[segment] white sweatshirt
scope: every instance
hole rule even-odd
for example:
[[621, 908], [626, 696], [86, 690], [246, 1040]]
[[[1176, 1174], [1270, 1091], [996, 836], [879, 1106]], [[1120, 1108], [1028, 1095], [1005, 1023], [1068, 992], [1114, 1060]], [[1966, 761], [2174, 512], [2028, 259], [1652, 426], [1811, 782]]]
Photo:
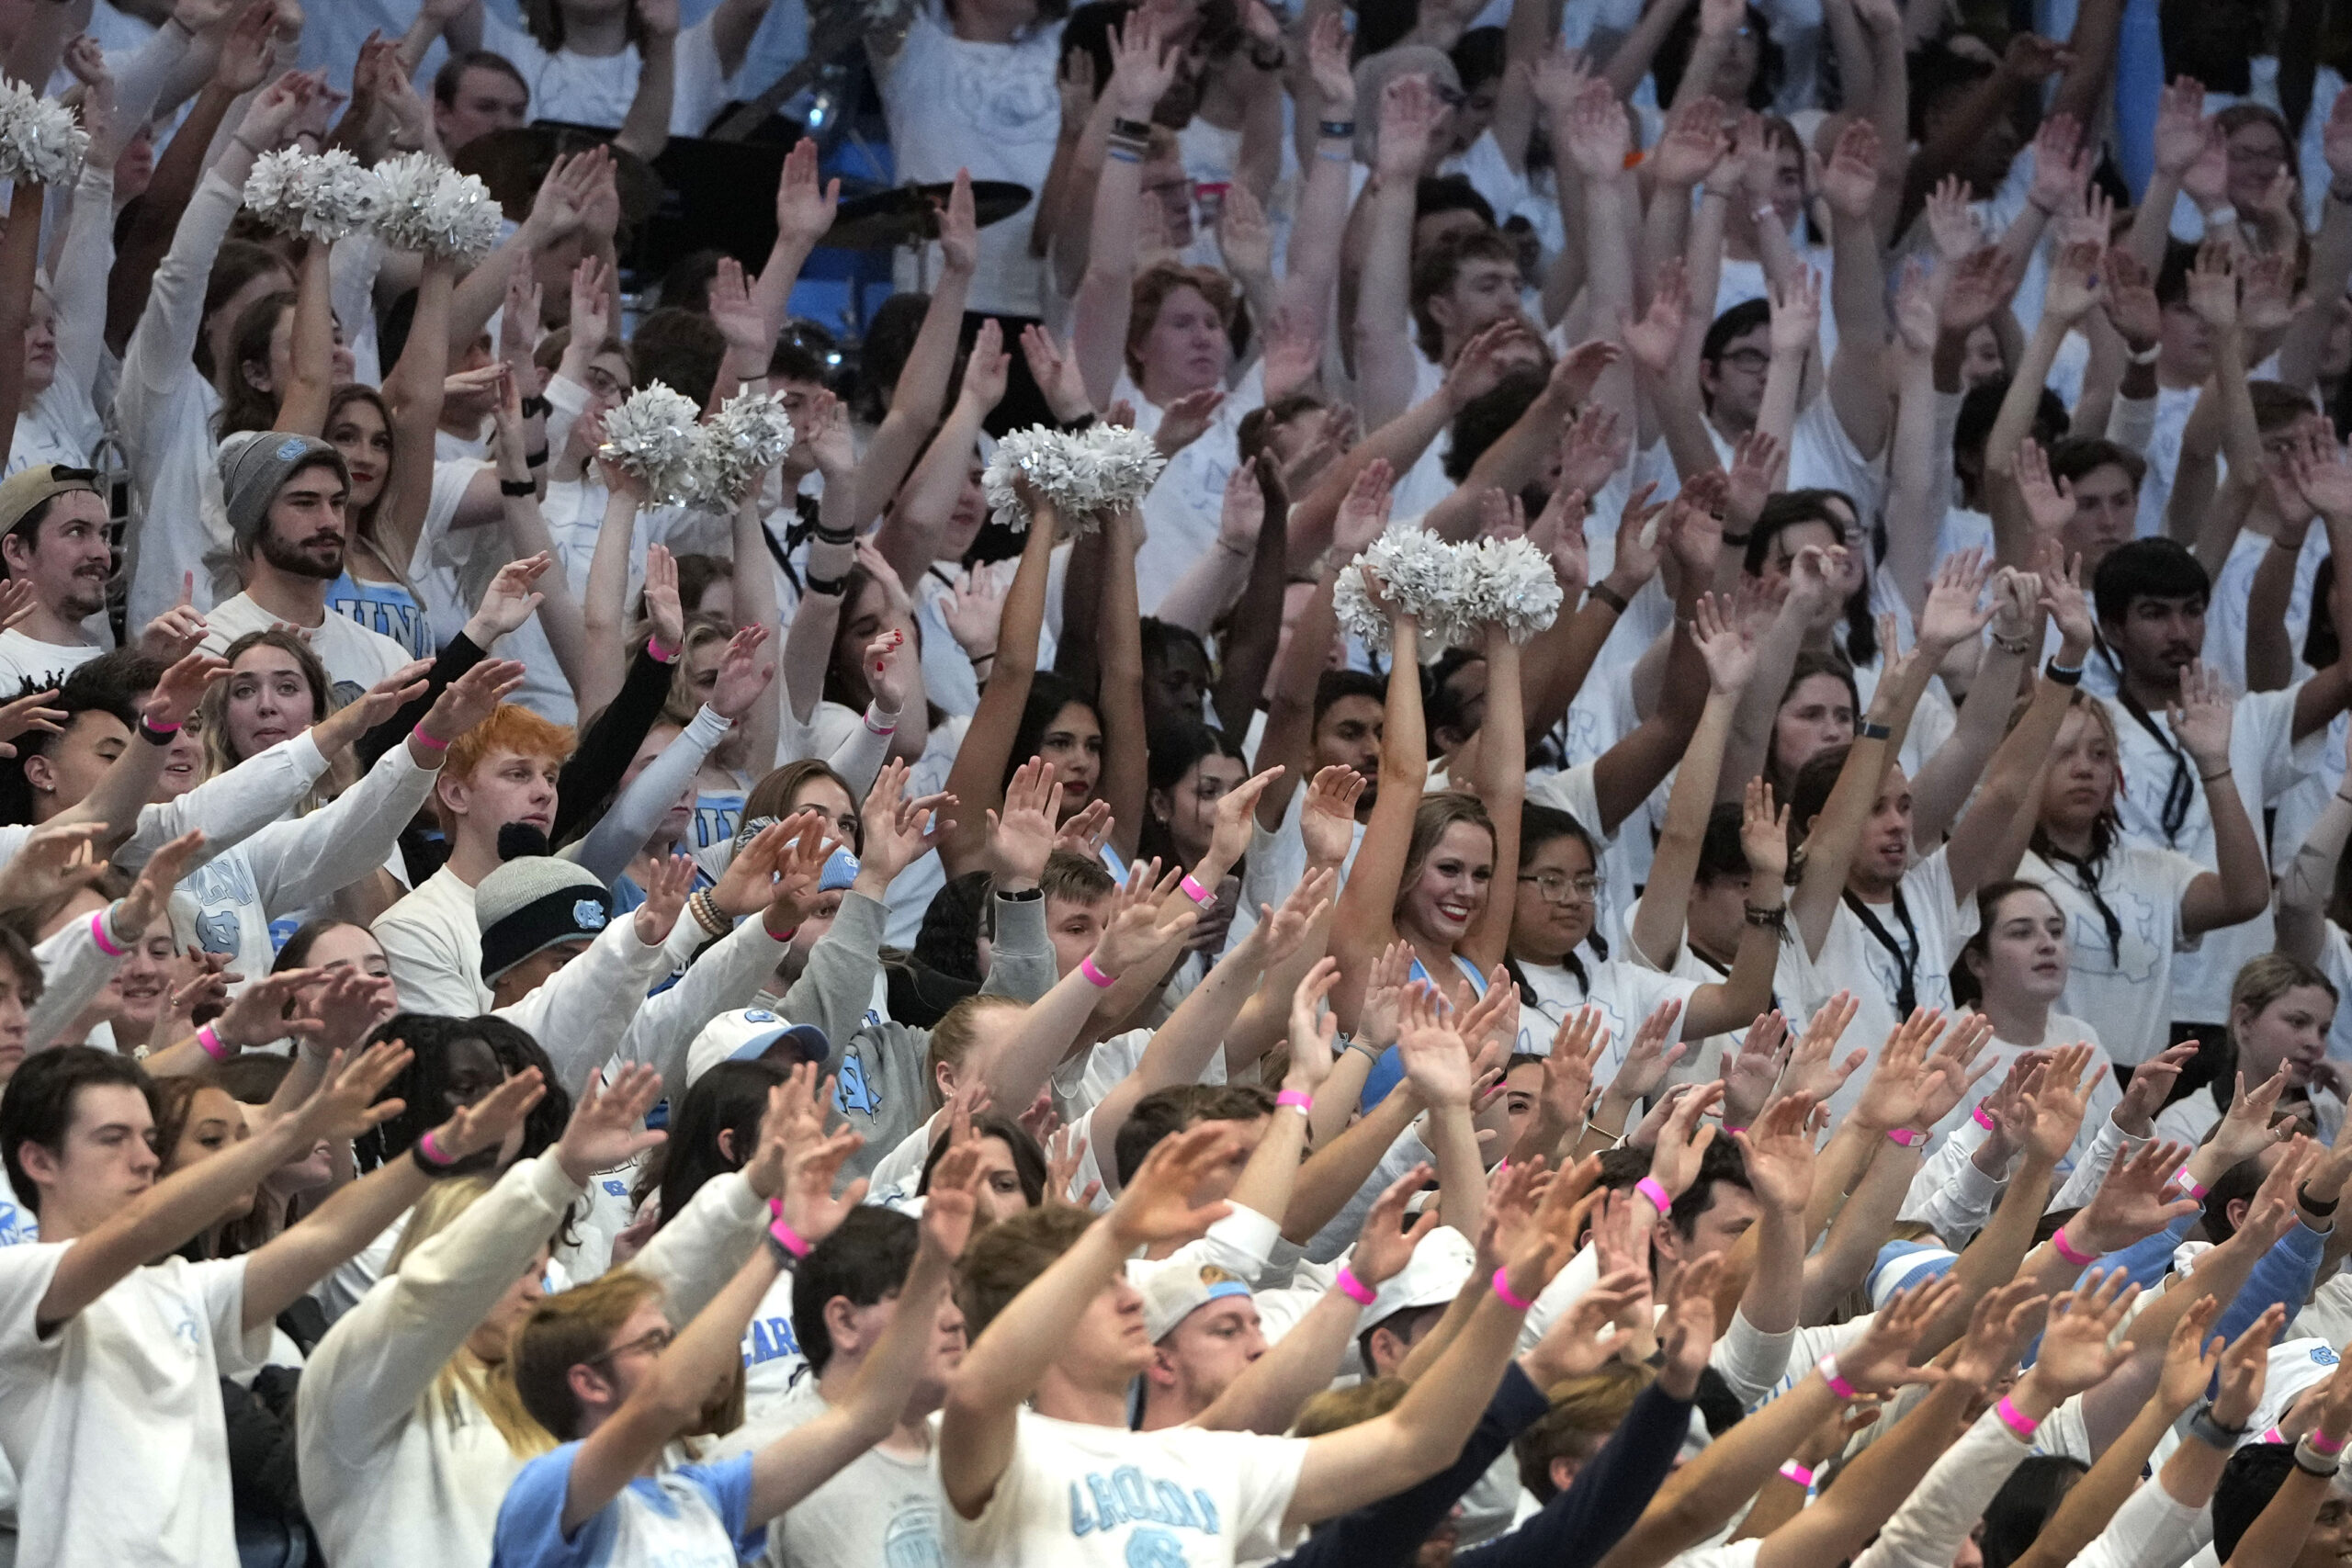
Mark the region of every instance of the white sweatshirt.
[[193, 938], [206, 952], [230, 953], [232, 969], [252, 981], [268, 974], [277, 956], [268, 928], [273, 918], [299, 915], [324, 905], [340, 890], [385, 864], [401, 832], [430, 796], [438, 771], [417, 764], [405, 739], [384, 753], [362, 778], [334, 800], [306, 815], [275, 820], [190, 873], [178, 886], [195, 902]]
[[2031, 1449], [2005, 1425], [1996, 1409], [1987, 1409], [1961, 1438], [1943, 1452], [1870, 1545], [1855, 1558], [1851, 1568], [1948, 1568], [1994, 1496]]
[[[109, 917], [112, 908], [76, 918], [32, 949], [44, 975], [42, 997], [28, 1010], [27, 1053], [47, 1048], [103, 992], [127, 954], [127, 944], [118, 940], [119, 953], [110, 956], [96, 943], [92, 922]], [[110, 925], [109, 940], [116, 940]]]
[[[529, 1455], [513, 1452], [481, 1407], [461, 1386], [449, 1401], [434, 1396], [435, 1379], [560, 1224], [566, 1207], [582, 1194], [550, 1152], [510, 1169], [492, 1190], [412, 1253], [332, 1327], [309, 1359], [297, 1398], [297, 1442], [303, 1503], [328, 1556], [340, 1568], [472, 1568], [489, 1562], [498, 1507]], [[661, 1283], [673, 1322], [684, 1324], [730, 1279], [757, 1241], [765, 1208], [739, 1172], [709, 1180], [676, 1220], [658, 1233], [631, 1266]]]

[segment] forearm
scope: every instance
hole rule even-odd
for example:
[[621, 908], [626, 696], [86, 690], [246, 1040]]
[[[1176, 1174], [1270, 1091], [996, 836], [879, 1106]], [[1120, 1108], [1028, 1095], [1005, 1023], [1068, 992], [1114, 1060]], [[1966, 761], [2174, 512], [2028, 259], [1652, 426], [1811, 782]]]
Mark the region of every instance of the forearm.
[[333, 380], [332, 359], [334, 332], [326, 244], [316, 240], [306, 245], [300, 268], [289, 342], [289, 380], [281, 392], [274, 428], [312, 436], [323, 434]]
[[639, 40], [641, 67], [636, 92], [614, 144], [649, 162], [658, 157], [668, 141], [675, 83], [675, 37], [656, 37], [649, 34]]
[[[1284, 1238], [1302, 1247], [1341, 1213], [1350, 1199], [1361, 1191], [1389, 1150], [1419, 1113], [1420, 1106], [1408, 1086], [1401, 1085], [1329, 1142], [1318, 1136], [1315, 1151], [1297, 1172], [1283, 1218]], [[1317, 1096], [1318, 1104], [1351, 1105], [1361, 1091], [1364, 1070], [1354, 1071], [1352, 1093], [1347, 1077], [1350, 1060], [1363, 1061], [1362, 1052], [1345, 1052]]]
[[1415, 349], [1408, 334], [1411, 232], [1415, 201], [1415, 181], [1385, 171], [1376, 175], [1363, 263], [1356, 292], [1353, 343], [1358, 384], [1366, 423], [1378, 426], [1396, 417], [1408, 407], [1415, 380]]
[[343, 1262], [355, 1256], [422, 1198], [429, 1184], [423, 1167], [413, 1158], [395, 1158], [336, 1191], [318, 1210], [250, 1255], [245, 1272], [243, 1308], [244, 1325], [249, 1330], [268, 1323]]
[[1646, 888], [1636, 906], [1629, 934], [1635, 947], [1661, 969], [1671, 964], [1683, 940], [1690, 895], [1693, 886], [1738, 694], [1711, 690], [1697, 728], [1677, 771]]

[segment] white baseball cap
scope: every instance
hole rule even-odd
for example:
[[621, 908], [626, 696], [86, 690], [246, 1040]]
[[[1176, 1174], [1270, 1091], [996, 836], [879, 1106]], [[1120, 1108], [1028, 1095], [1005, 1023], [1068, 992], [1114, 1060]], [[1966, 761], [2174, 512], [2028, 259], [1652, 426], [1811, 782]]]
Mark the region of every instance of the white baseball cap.
[[1456, 1229], [1441, 1224], [1423, 1237], [1402, 1269], [1378, 1288], [1374, 1301], [1358, 1321], [1364, 1327], [1375, 1326], [1395, 1314], [1411, 1309], [1449, 1303], [1457, 1296], [1476, 1267], [1476, 1252], [1471, 1241]]
[[830, 1042], [822, 1031], [810, 1024], [791, 1024], [774, 1012], [761, 1009], [740, 1009], [719, 1013], [707, 1021], [689, 1045], [686, 1077], [690, 1085], [720, 1062], [758, 1059], [782, 1047], [787, 1058], [821, 1063], [830, 1057]]
[[1144, 1273], [1136, 1282], [1143, 1299], [1147, 1337], [1156, 1345], [1194, 1311], [1216, 1300], [1252, 1296], [1249, 1282], [1216, 1265], [1188, 1260], [1170, 1260]]

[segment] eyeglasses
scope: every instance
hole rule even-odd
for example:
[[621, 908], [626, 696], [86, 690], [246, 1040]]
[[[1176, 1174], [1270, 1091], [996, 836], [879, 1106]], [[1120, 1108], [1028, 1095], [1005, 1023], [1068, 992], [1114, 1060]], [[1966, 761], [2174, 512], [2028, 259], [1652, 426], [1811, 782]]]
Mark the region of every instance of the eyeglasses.
[[587, 1359], [583, 1364], [594, 1365], [612, 1360], [628, 1354], [638, 1353], [658, 1356], [667, 1349], [673, 1342], [674, 1336], [671, 1328], [664, 1326], [650, 1330], [637, 1338], [614, 1347]]
[[1591, 874], [1566, 877], [1555, 873], [1521, 874], [1516, 880], [1522, 885], [1532, 884], [1543, 901], [1553, 904], [1590, 903], [1595, 899], [1600, 885], [1599, 879]]

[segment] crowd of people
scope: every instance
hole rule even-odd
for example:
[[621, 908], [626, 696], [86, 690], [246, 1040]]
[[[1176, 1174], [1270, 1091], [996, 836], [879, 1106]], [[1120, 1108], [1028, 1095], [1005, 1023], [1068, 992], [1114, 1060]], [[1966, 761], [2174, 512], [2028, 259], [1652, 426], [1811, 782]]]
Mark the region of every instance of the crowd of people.
[[[623, 188], [841, 21], [779, 0], [135, 0], [0, 6], [0, 1557], [29, 1564], [1301, 1568], [2335, 1568], [2352, 1550], [2348, 1097], [2352, 1097], [2352, 94], [2327, 6], [2056, 0], [1995, 17], [1933, 0], [1087, 0], [865, 3], [847, 81], [875, 95], [896, 175], [946, 193], [844, 373], [791, 315], [841, 194], [814, 132], [783, 156], [771, 250], [638, 273]], [[436, 165], [537, 120], [605, 132], [545, 156], [480, 247], [284, 218], [288, 170]], [[780, 409], [792, 439], [732, 493], [655, 482], [639, 435], [663, 398], [693, 432]], [[1160, 465], [1139, 502], [1086, 509], [1004, 456], [1104, 435]]]

